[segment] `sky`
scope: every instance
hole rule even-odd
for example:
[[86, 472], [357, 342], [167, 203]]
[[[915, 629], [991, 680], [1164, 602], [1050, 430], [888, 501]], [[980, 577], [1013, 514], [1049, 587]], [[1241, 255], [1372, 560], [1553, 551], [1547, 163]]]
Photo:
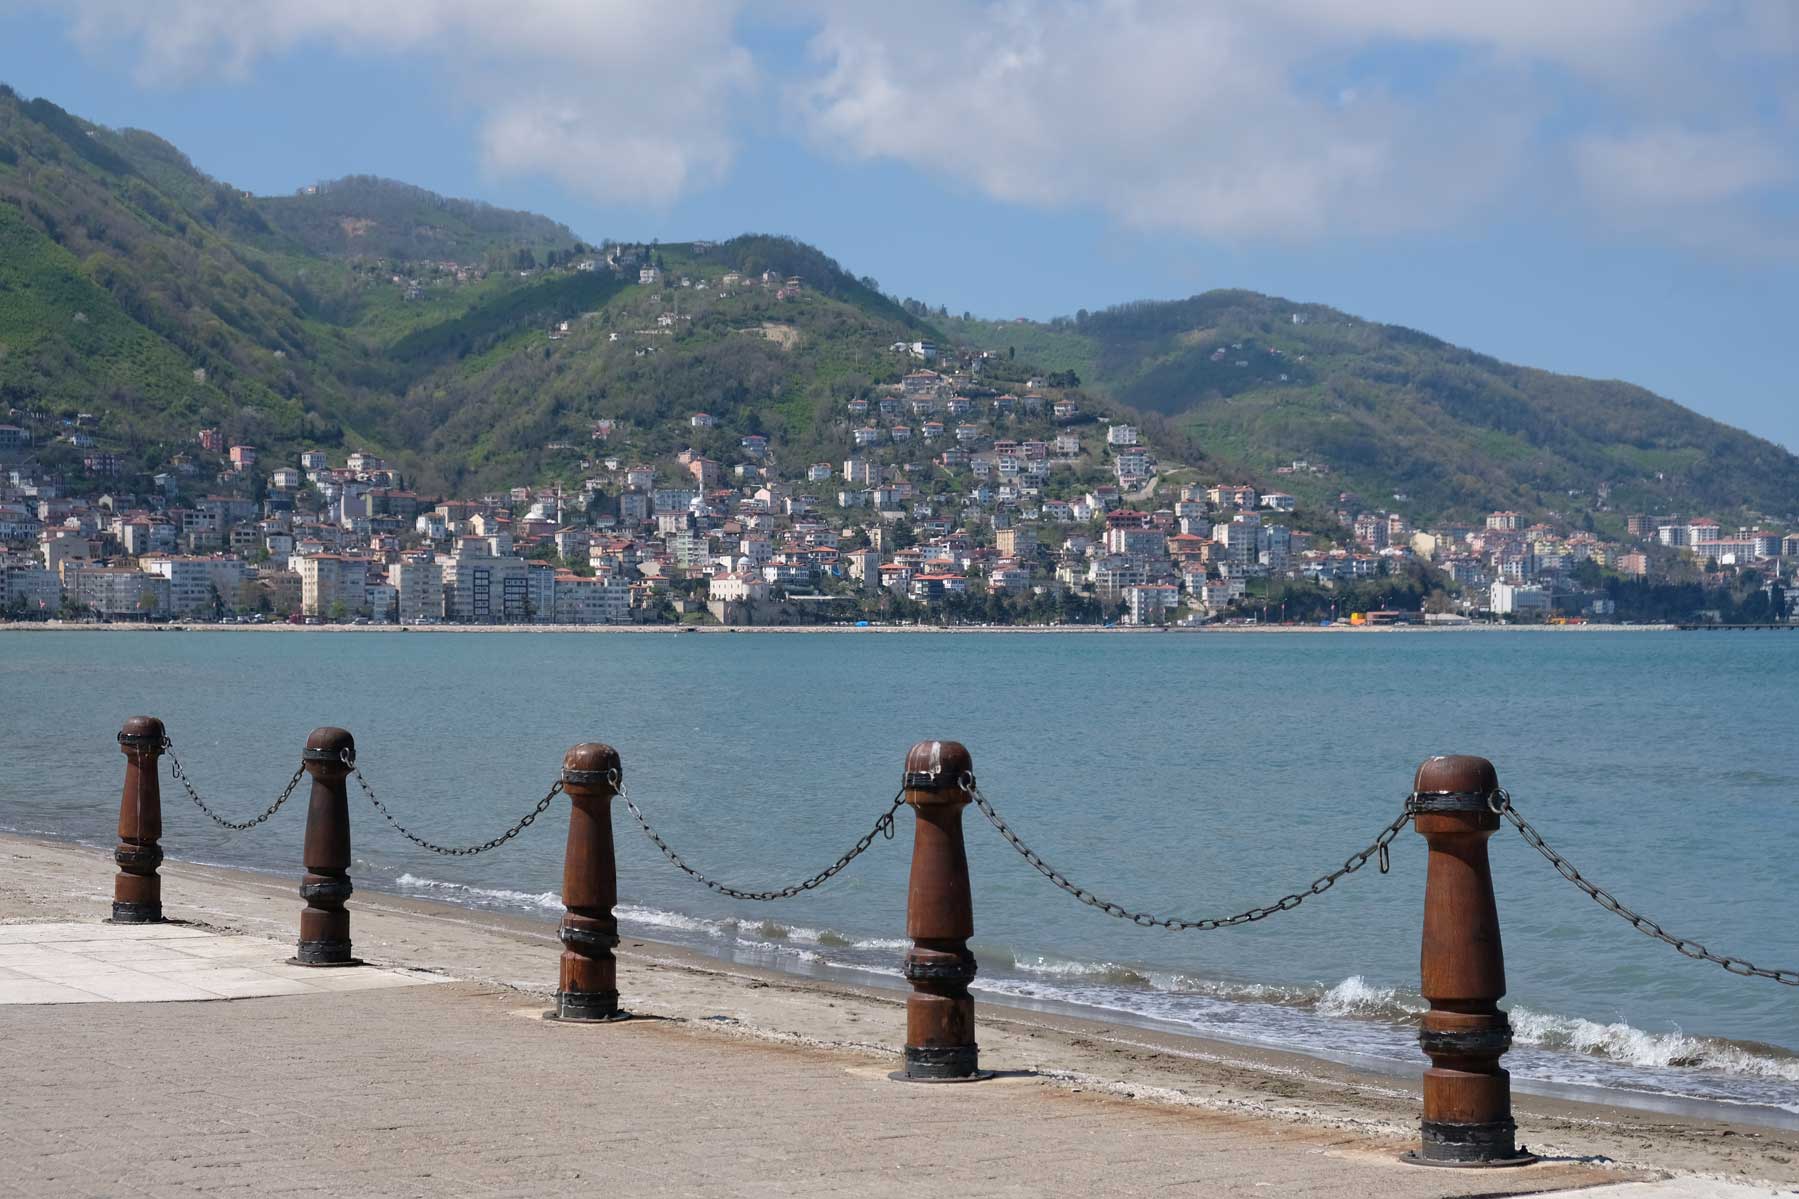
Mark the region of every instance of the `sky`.
[[1186, 0], [474, 0], [0, 0], [0, 80], [108, 126], [146, 128], [177, 144], [208, 174], [262, 194], [361, 172], [553, 216], [587, 240], [724, 238], [745, 231], [793, 234], [894, 294], [987, 317], [1044, 317], [1237, 286], [1406, 325], [1517, 363], [1638, 384], [1799, 451], [1799, 393], [1792, 364], [1799, 303], [1799, 2], [1684, 0], [1259, 0], [1254, 4]]

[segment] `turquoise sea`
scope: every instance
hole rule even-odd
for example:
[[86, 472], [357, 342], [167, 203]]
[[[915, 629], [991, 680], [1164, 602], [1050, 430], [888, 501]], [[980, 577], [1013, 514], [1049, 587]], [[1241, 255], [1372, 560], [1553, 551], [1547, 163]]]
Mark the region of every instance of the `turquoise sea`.
[[[349, 727], [368, 778], [401, 821], [443, 843], [481, 842], [543, 796], [568, 745], [602, 739], [621, 750], [629, 793], [690, 863], [738, 887], [779, 887], [827, 865], [887, 808], [912, 741], [955, 738], [970, 746], [983, 792], [1039, 852], [1079, 883], [1126, 906], [1182, 916], [1229, 915], [1300, 888], [1365, 845], [1398, 813], [1418, 762], [1438, 752], [1489, 756], [1519, 809], [1588, 875], [1675, 932], [1763, 965], [1799, 968], [1799, 636], [1791, 633], [1075, 634], [750, 635], [82, 633], [0, 634], [0, 829], [108, 845], [112, 840], [122, 761], [113, 737], [125, 716], [159, 715], [208, 803], [238, 819], [262, 809], [287, 779], [313, 726]], [[980, 993], [1413, 1072], [1424, 847], [1409, 828], [1394, 842], [1390, 875], [1368, 868], [1296, 910], [1235, 930], [1175, 933], [1114, 920], [1052, 889], [970, 807], [965, 816], [976, 905]], [[1722, 1103], [1755, 1120], [1799, 1118], [1799, 989], [1731, 975], [1646, 938], [1578, 893], [1508, 828], [1492, 844], [1517, 1046], [1506, 1061], [1521, 1088], [1602, 1088], [1631, 1104]], [[637, 831], [618, 807], [621, 920], [628, 931], [803, 972], [849, 971], [898, 981], [911, 818], [830, 884], [780, 905], [730, 902], [675, 872]], [[352, 789], [357, 885], [554, 917], [565, 828], [560, 806], [499, 852], [445, 859], [402, 841]], [[226, 833], [195, 811], [164, 773], [167, 854], [299, 876], [303, 802], [250, 833]]]

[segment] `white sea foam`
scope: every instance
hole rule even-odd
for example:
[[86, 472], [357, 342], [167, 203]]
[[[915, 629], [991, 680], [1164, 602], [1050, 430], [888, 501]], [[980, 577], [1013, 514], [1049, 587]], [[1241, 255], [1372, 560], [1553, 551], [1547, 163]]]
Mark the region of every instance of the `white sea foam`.
[[1513, 1007], [1509, 1013], [1516, 1042], [1542, 1048], [1590, 1055], [1630, 1065], [1655, 1069], [1704, 1069], [1745, 1076], [1799, 1083], [1799, 1056], [1762, 1052], [1734, 1043], [1676, 1032], [1654, 1033], [1621, 1022], [1605, 1024], [1578, 1018], [1539, 1013], [1522, 1007]]
[[421, 877], [407, 873], [401, 875], [396, 881], [398, 885], [412, 889], [442, 893], [481, 906], [501, 906], [535, 910], [546, 910], [560, 912], [566, 910], [558, 893], [549, 891], [533, 894], [514, 890], [482, 888]]
[[628, 905], [617, 905], [613, 912], [620, 920], [631, 924], [690, 933], [699, 933], [711, 938], [722, 938], [734, 935], [738, 922], [706, 919], [660, 909]]
[[[1330, 987], [1274, 985], [1201, 978], [1111, 962], [1060, 958], [1042, 954], [1014, 954], [999, 946], [981, 949], [986, 970], [976, 987], [991, 993], [1050, 1000], [1177, 1021], [1201, 1030], [1289, 1042], [1325, 1034], [1323, 1025], [1291, 1025], [1275, 1013], [1285, 1008], [1299, 1020], [1354, 1021], [1374, 1037], [1362, 1050], [1377, 1053], [1402, 1028], [1415, 1025], [1428, 1005], [1414, 992], [1351, 975]], [[1799, 1055], [1676, 1032], [1655, 1033], [1620, 1022], [1607, 1024], [1514, 1006], [1509, 1013], [1517, 1046], [1542, 1053], [1571, 1055], [1564, 1068], [1540, 1058], [1531, 1075], [1606, 1085], [1605, 1081], [1572, 1064], [1581, 1059], [1625, 1069], [1639, 1085], [1648, 1078], [1640, 1070], [1663, 1075], [1670, 1093], [1681, 1093], [1680, 1076], [1720, 1075], [1799, 1085]], [[800, 964], [898, 975], [897, 968], [872, 956], [905, 950], [911, 942], [897, 938], [856, 938], [830, 929], [701, 917], [655, 908], [619, 904], [614, 912], [623, 924], [718, 942]], [[398, 885], [473, 906], [555, 912], [565, 910], [558, 893], [486, 888], [403, 874]], [[1709, 1094], [1717, 1084], [1704, 1084], [1699, 1091]]]
[[1396, 988], [1371, 984], [1362, 976], [1356, 975], [1344, 979], [1316, 999], [1316, 1011], [1326, 1016], [1392, 1020], [1400, 1023], [1409, 1022], [1428, 1008], [1420, 998], [1402, 992]]
[[1112, 962], [1089, 962], [1054, 958], [1041, 955], [1014, 957], [1012, 964], [1014, 969], [1027, 974], [1069, 979], [1090, 979], [1119, 985], [1152, 988], [1154, 984], [1150, 975], [1137, 969]]

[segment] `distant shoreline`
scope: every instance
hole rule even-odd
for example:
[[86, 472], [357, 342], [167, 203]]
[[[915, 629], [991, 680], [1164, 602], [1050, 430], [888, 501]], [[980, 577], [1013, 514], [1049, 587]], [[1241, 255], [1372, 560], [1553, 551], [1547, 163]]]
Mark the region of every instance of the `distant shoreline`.
[[0, 622], [0, 632], [106, 632], [161, 633], [167, 632], [396, 634], [400, 633], [605, 634], [668, 635], [691, 633], [716, 634], [1122, 634], [1126, 635], [1367, 634], [1436, 634], [1462, 632], [1591, 633], [1671, 632], [1679, 630], [1676, 624], [1646, 624], [1518, 625], [1475, 623], [1463, 625], [1210, 625], [1197, 628], [1071, 625], [1059, 626], [829, 625], [772, 626], [671, 625], [447, 624], [416, 626], [391, 625], [183, 624]]

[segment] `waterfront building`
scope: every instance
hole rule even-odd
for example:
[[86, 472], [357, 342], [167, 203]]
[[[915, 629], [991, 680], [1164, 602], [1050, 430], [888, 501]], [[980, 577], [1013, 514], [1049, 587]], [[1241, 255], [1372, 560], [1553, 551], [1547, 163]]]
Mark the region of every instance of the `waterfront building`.
[[434, 558], [425, 554], [404, 555], [388, 568], [388, 582], [394, 588], [397, 619], [402, 623], [415, 623], [425, 620], [441, 620], [445, 614], [445, 600], [442, 568]]
[[1490, 587], [1489, 608], [1495, 615], [1547, 615], [1552, 607], [1552, 598], [1549, 592], [1539, 586], [1495, 581]]
[[301, 581], [301, 611], [308, 616], [331, 616], [339, 603], [346, 613], [363, 614], [367, 607], [368, 559], [328, 553], [302, 555], [295, 566]]
[[1174, 584], [1150, 583], [1132, 586], [1125, 589], [1124, 596], [1126, 611], [1124, 619], [1126, 623], [1138, 626], [1152, 625], [1165, 623], [1168, 613], [1179, 605], [1179, 590]]
[[569, 572], [559, 572], [554, 577], [554, 618], [556, 623], [578, 625], [627, 623], [630, 618], [631, 588], [622, 578], [604, 576], [582, 577]]
[[224, 556], [172, 556], [154, 555], [140, 558], [142, 570], [167, 578], [169, 585], [169, 611], [177, 616], [212, 615], [216, 609], [236, 609], [239, 590], [250, 574], [249, 565], [242, 559]]

